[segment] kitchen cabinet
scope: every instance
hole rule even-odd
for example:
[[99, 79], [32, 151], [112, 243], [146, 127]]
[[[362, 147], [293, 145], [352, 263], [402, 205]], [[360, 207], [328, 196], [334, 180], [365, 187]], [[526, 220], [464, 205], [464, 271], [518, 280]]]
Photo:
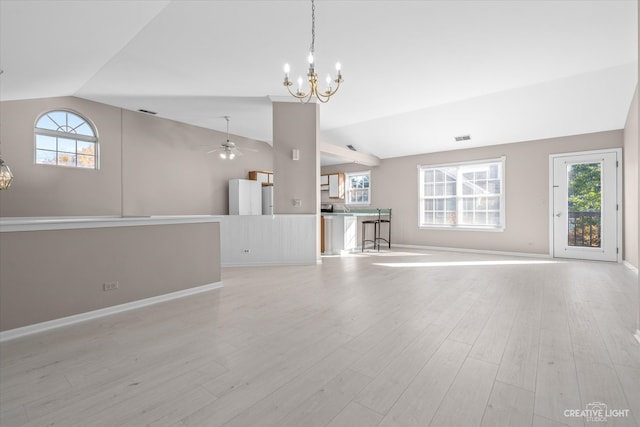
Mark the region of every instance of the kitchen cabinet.
[[328, 191], [329, 189], [329, 175], [321, 175], [320, 178], [320, 187], [321, 191]]
[[262, 215], [262, 187], [260, 183], [254, 180], [237, 179], [229, 180], [229, 215]]
[[336, 173], [328, 175], [329, 181], [329, 198], [338, 199], [344, 199], [344, 173]]
[[248, 175], [248, 179], [260, 182], [263, 186], [269, 185], [273, 185], [273, 173], [268, 171], [250, 171]]

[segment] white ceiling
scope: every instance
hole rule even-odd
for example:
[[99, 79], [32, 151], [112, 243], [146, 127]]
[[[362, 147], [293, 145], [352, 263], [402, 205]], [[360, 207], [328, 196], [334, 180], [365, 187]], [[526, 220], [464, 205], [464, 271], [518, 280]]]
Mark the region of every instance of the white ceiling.
[[[638, 31], [637, 0], [476, 1], [344, 1], [316, 0], [316, 64], [322, 79], [340, 60], [345, 82], [330, 103], [321, 105], [320, 139], [325, 143], [355, 146], [358, 150], [383, 158], [623, 128], [637, 79]], [[141, 108], [158, 112], [159, 116], [225, 132], [225, 115], [231, 116], [231, 133], [271, 143], [272, 136], [271, 98], [288, 96], [283, 84], [282, 64], [290, 62], [292, 79], [306, 72], [306, 62], [311, 36], [311, 2], [304, 0], [277, 1], [103, 0], [0, 0], [0, 99], [9, 100], [72, 95], [133, 110]], [[455, 143], [454, 136], [471, 134], [471, 141]]]

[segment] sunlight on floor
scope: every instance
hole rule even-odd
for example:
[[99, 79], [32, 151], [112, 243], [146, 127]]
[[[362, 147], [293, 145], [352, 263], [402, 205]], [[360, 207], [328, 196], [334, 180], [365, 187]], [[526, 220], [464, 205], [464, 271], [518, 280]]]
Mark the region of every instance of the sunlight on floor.
[[396, 268], [403, 267], [407, 268], [416, 267], [456, 267], [479, 266], [489, 266], [512, 265], [526, 265], [549, 264], [554, 264], [562, 261], [548, 260], [491, 260], [489, 261], [464, 261], [442, 262], [408, 262], [386, 263], [373, 263], [373, 265], [387, 267], [392, 267]]
[[358, 250], [356, 251], [344, 251], [338, 255], [327, 255], [323, 254], [322, 257], [338, 257], [336, 258], [345, 257], [382, 257], [417, 256], [431, 256], [431, 253], [419, 252], [409, 252], [389, 250], [373, 251], [369, 251], [361, 252]]

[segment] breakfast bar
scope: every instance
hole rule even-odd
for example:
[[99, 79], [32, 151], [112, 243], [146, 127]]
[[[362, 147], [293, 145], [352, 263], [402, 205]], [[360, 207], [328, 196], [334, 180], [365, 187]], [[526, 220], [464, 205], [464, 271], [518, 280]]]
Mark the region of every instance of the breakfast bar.
[[[391, 218], [391, 208], [371, 208], [369, 209], [358, 209], [338, 210], [322, 213], [322, 221], [324, 225], [324, 249], [323, 254], [328, 255], [338, 255], [356, 250], [360, 244], [360, 250], [368, 249], [364, 243], [369, 242], [373, 243], [372, 247], [379, 250], [381, 241], [386, 243], [390, 248]], [[370, 221], [371, 224], [375, 225], [374, 230], [366, 231], [366, 224]], [[381, 230], [382, 224], [387, 224], [385, 234], [381, 234]], [[359, 235], [358, 237], [358, 225], [365, 223]]]

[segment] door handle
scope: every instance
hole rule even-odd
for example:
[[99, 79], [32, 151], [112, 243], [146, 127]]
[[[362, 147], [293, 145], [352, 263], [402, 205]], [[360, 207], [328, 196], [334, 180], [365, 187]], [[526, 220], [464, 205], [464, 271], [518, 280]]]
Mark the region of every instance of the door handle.
[[562, 212], [559, 212], [555, 214], [556, 217], [560, 217], [562, 214]]

